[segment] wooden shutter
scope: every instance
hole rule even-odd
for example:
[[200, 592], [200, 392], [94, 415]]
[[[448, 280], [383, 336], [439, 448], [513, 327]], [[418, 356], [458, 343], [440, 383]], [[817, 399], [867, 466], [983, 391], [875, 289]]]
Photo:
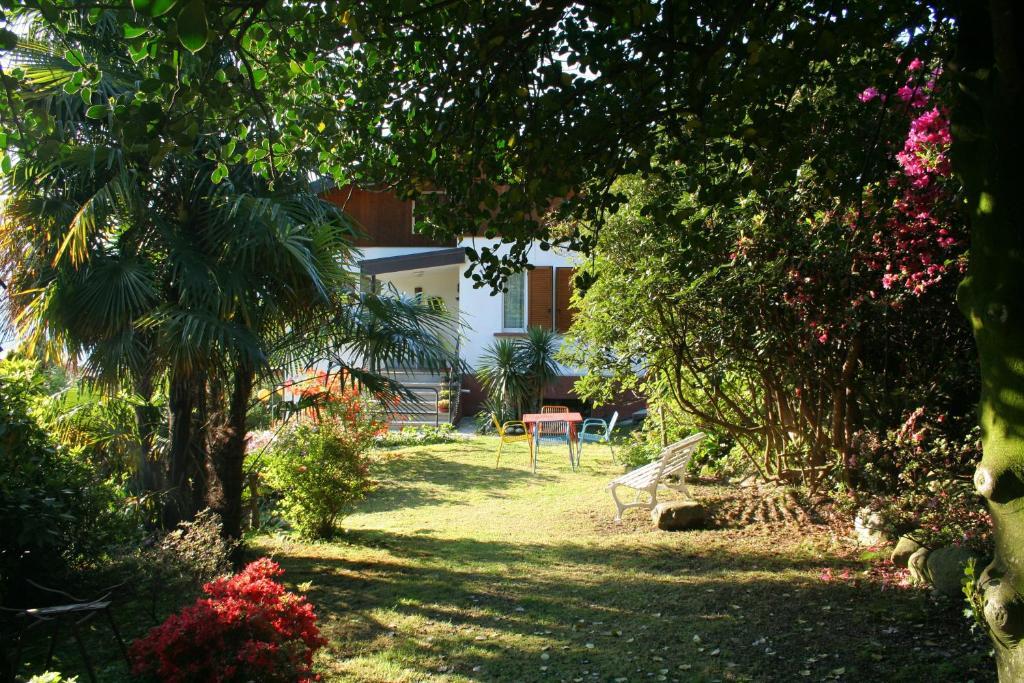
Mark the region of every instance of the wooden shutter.
[[537, 267], [528, 271], [528, 323], [530, 327], [536, 326], [551, 329], [554, 323], [553, 308], [553, 270], [551, 266]]
[[573, 312], [570, 306], [574, 268], [570, 267], [558, 267], [555, 272], [555, 322], [556, 330], [561, 333], [567, 332], [572, 322]]

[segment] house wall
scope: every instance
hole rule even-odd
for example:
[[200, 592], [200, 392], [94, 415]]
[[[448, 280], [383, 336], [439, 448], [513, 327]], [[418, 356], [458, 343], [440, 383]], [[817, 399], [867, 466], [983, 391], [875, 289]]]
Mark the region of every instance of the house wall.
[[339, 206], [358, 223], [365, 235], [356, 241], [356, 246], [363, 247], [378, 245], [386, 245], [396, 247], [454, 247], [454, 240], [441, 241], [413, 232], [414, 202], [398, 199], [392, 192], [365, 190], [345, 186], [340, 188], [334, 187], [326, 190], [320, 195], [325, 199]]
[[[463, 355], [466, 361], [471, 367], [475, 368], [486, 347], [503, 334], [502, 323], [503, 302], [501, 293], [492, 296], [491, 287], [473, 288], [471, 281], [465, 278], [460, 278], [460, 305], [463, 321], [467, 328], [464, 336]], [[572, 267], [577, 261], [578, 257], [575, 253], [554, 248], [545, 252], [535, 246], [529, 253], [529, 262], [535, 266]], [[464, 238], [458, 245], [463, 247], [470, 246], [478, 250], [485, 246], [493, 248], [497, 246], [497, 252], [501, 255], [508, 254], [509, 245], [501, 245], [499, 241], [476, 238]], [[579, 374], [579, 369], [561, 366], [562, 374], [570, 375]], [[529, 291], [525, 305], [529, 308]]]
[[431, 297], [441, 297], [444, 301], [446, 310], [456, 314], [459, 310], [459, 279], [463, 267], [456, 265], [423, 269], [421, 270], [382, 274], [376, 277], [381, 282], [393, 284], [396, 288], [410, 296], [414, 294], [417, 287], [422, 288], [424, 303]]
[[[365, 260], [425, 252], [453, 246], [496, 249], [499, 255], [506, 255], [510, 248], [496, 240], [473, 237], [441, 242], [413, 233], [414, 203], [398, 199], [391, 193], [346, 188], [327, 189], [322, 196], [338, 205], [359, 222], [367, 237], [356, 242], [361, 252], [356, 259]], [[496, 339], [508, 334], [502, 327], [503, 300], [501, 294], [492, 295], [490, 287], [473, 288], [472, 281], [461, 276], [467, 267], [456, 265], [378, 275], [379, 281], [392, 283], [398, 289], [411, 295], [417, 287], [423, 287], [424, 298], [440, 295], [449, 311], [458, 312], [462, 325], [461, 354], [471, 373], [477, 367], [486, 348]], [[568, 290], [562, 281], [569, 277], [569, 271], [548, 271], [560, 283], [551, 289], [559, 299], [548, 305], [550, 312], [545, 313], [543, 306], [531, 305], [528, 286], [525, 305], [530, 319], [536, 320], [554, 315], [558, 328], [564, 331], [567, 318], [565, 294]], [[572, 383], [583, 371], [578, 368], [559, 366], [562, 377], [551, 386], [545, 397], [546, 401], [579, 407], [579, 402], [572, 391]], [[578, 254], [555, 248], [545, 251], [536, 246], [529, 252], [529, 262], [537, 267], [570, 268], [578, 262]], [[468, 414], [475, 412], [484, 396], [480, 386], [470, 373], [463, 383], [468, 392], [463, 398], [463, 413]], [[622, 396], [614, 405], [594, 412], [602, 415], [618, 408], [625, 418], [644, 403], [635, 396]]]

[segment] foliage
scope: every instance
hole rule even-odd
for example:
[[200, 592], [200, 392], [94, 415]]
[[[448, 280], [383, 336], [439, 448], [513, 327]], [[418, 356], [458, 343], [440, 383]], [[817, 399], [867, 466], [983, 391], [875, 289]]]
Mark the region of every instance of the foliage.
[[488, 395], [486, 410], [499, 416], [502, 422], [509, 419], [519, 419], [523, 412], [540, 410], [544, 391], [560, 375], [555, 359], [558, 337], [552, 330], [538, 327], [531, 327], [524, 338], [498, 338], [486, 348], [481, 356], [477, 370], [477, 376]]
[[146, 679], [171, 683], [193, 681], [247, 681], [251, 680], [288, 682], [313, 680], [312, 659], [314, 652], [327, 642], [320, 636], [312, 606], [302, 597], [286, 591], [277, 579], [284, 573], [277, 564], [265, 557], [250, 564], [237, 575], [216, 579], [206, 584], [203, 589], [207, 596], [169, 618], [131, 646], [133, 673]]
[[41, 423], [58, 441], [73, 451], [77, 457], [84, 458], [99, 476], [125, 482], [138, 473], [141, 446], [139, 436], [136, 410], [154, 410], [159, 414], [160, 408], [124, 391], [105, 393], [86, 382], [77, 382], [38, 403], [34, 412]]
[[516, 344], [516, 340], [508, 338], [499, 338], [490, 344], [481, 355], [476, 374], [488, 396], [492, 408], [497, 408], [496, 414], [507, 419], [517, 419], [522, 413], [529, 395], [530, 387], [523, 366], [520, 351], [521, 346]]
[[[52, 13], [19, 7], [12, 14], [17, 31], [8, 55], [12, 71], [3, 107], [16, 106], [20, 128], [4, 132], [4, 141], [17, 141], [17, 162], [4, 175], [5, 212], [0, 238], [0, 268], [9, 296], [5, 303], [30, 353], [48, 353], [69, 364], [80, 362], [88, 376], [112, 391], [127, 390], [148, 404], [159, 389], [167, 387], [168, 435], [159, 473], [145, 479], [166, 489], [164, 523], [170, 526], [208, 504], [222, 514], [227, 535], [238, 536], [244, 439], [252, 388], [281, 368], [291, 371], [323, 361], [347, 370], [346, 379], [388, 397], [398, 392], [394, 382], [362, 369], [369, 354], [385, 366], [454, 367], [438, 335], [449, 328], [448, 317], [422, 304], [352, 293], [355, 282], [345, 264], [351, 260], [355, 226], [337, 207], [314, 194], [306, 167], [280, 165], [276, 149], [247, 136], [261, 105], [245, 115], [222, 118], [209, 88], [223, 88], [223, 54], [178, 52], [170, 64], [136, 49], [126, 40], [120, 11]], [[157, 420], [138, 420], [144, 463], [152, 460]], [[172, 85], [209, 83], [192, 98]]]
[[643, 466], [657, 459], [661, 453], [660, 443], [655, 443], [648, 439], [646, 434], [642, 432], [632, 432], [623, 443], [615, 443], [617, 460], [624, 466], [627, 471]]
[[0, 601], [18, 600], [26, 578], [44, 582], [70, 569], [100, 560], [114, 543], [125, 540], [133, 531], [118, 514], [119, 499], [115, 491], [97, 478], [83, 462], [71, 456], [66, 449], [53, 444], [29, 413], [33, 395], [33, 383], [39, 376], [30, 370], [34, 365], [0, 360]]
[[383, 448], [397, 448], [420, 445], [430, 445], [450, 443], [457, 441], [459, 437], [454, 425], [450, 423], [444, 423], [437, 426], [425, 425], [404, 427], [398, 432], [390, 431], [376, 437], [377, 446]]
[[973, 484], [965, 474], [977, 460], [979, 453], [980, 429], [973, 425], [973, 415], [955, 416], [919, 407], [907, 415], [903, 423], [880, 438], [866, 434], [860, 436], [854, 456], [865, 463], [859, 470], [858, 484], [869, 507], [879, 511], [892, 537], [909, 534], [922, 545], [933, 548], [949, 545], [966, 546], [985, 558], [993, 552], [991, 519], [973, 489]]
[[28, 681], [28, 683], [77, 683], [79, 677], [75, 676], [66, 679], [61, 673], [52, 671], [32, 676]]
[[480, 405], [480, 409], [474, 417], [477, 434], [488, 434], [495, 430], [494, 417], [498, 420], [499, 424], [503, 424], [508, 421], [520, 420], [523, 413], [508, 403], [495, 396], [486, 396]]
[[377, 433], [377, 428], [326, 416], [318, 422], [300, 422], [284, 429], [267, 452], [266, 476], [268, 484], [280, 497], [280, 505], [286, 519], [294, 525], [300, 535], [310, 538], [331, 538], [342, 516], [371, 490], [367, 453]]
[[219, 516], [209, 510], [203, 510], [191, 521], [181, 523], [177, 528], [167, 532], [157, 531], [143, 543], [122, 546], [112, 551], [110, 562], [100, 567], [94, 576], [87, 577], [93, 583], [102, 582], [106, 585], [124, 582], [139, 599], [139, 605], [147, 606], [152, 623], [158, 623], [168, 609], [176, 610], [199, 595], [204, 584], [231, 572], [233, 556], [238, 549], [237, 543], [224, 538]]
[[[955, 281], [942, 275], [959, 270], [964, 248], [963, 219], [955, 208], [955, 187], [944, 159], [949, 136], [920, 139], [920, 112], [907, 106], [884, 108], [866, 123], [857, 94], [823, 87], [810, 90], [800, 105], [804, 114], [829, 123], [787, 146], [804, 160], [799, 173], [775, 186], [749, 187], [742, 181], [758, 171], [730, 152], [729, 137], [709, 139], [708, 155], [691, 169], [684, 163], [652, 166], [651, 176], [623, 178], [617, 186], [628, 201], [598, 227], [595, 258], [589, 268], [592, 287], [575, 295], [579, 312], [563, 352], [566, 362], [589, 369], [576, 391], [595, 400], [607, 400], [622, 389], [638, 389], [696, 426], [731, 442], [755, 470], [768, 477], [801, 477], [812, 485], [829, 476], [849, 487], [867, 482], [861, 471], [872, 464], [853, 455], [859, 438], [892, 430], [905, 413], [920, 405], [942, 406], [955, 418], [969, 417], [977, 383], [970, 369], [973, 345], [955, 304]], [[876, 149], [838, 148], [827, 170], [817, 167], [822, 149], [870, 124], [883, 142]], [[914, 96], [926, 102], [938, 89], [933, 82]], [[896, 225], [906, 226], [904, 237], [888, 236]], [[908, 255], [914, 239], [914, 263], [894, 260]], [[923, 202], [932, 207], [926, 220], [922, 211]], [[698, 173], [705, 179], [701, 186], [691, 181]], [[929, 125], [940, 125], [930, 113]]]
[[208, 509], [197, 514], [194, 520], [181, 523], [178, 528], [162, 535], [150, 556], [152, 564], [162, 564], [169, 573], [195, 588], [229, 572], [231, 565], [231, 557], [237, 543], [224, 538], [221, 532], [222, 525], [216, 514]]
[[529, 409], [536, 411], [540, 411], [546, 388], [558, 378], [560, 374], [558, 365], [555, 358], [561, 340], [554, 330], [541, 327], [530, 327], [525, 338], [516, 340], [519, 347], [520, 361], [523, 373], [527, 379], [529, 390]]

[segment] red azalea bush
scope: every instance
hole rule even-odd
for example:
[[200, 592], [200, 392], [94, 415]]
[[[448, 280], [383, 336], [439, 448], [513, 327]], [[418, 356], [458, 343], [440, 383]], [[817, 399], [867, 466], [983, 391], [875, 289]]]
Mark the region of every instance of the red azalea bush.
[[242, 681], [277, 681], [286, 682], [318, 680], [311, 670], [313, 653], [327, 642], [319, 634], [313, 607], [304, 598], [289, 592], [275, 579], [284, 573], [278, 564], [262, 557], [234, 576], [219, 578], [204, 585], [203, 589], [207, 596], [174, 615], [132, 644], [130, 652], [134, 674], [145, 679], [170, 683], [196, 683]]

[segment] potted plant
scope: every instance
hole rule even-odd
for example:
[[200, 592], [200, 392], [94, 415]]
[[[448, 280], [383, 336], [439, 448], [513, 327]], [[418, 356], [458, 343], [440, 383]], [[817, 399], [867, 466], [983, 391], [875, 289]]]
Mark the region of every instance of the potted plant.
[[450, 409], [450, 389], [443, 389], [438, 394], [437, 407], [438, 413], [448, 413]]

